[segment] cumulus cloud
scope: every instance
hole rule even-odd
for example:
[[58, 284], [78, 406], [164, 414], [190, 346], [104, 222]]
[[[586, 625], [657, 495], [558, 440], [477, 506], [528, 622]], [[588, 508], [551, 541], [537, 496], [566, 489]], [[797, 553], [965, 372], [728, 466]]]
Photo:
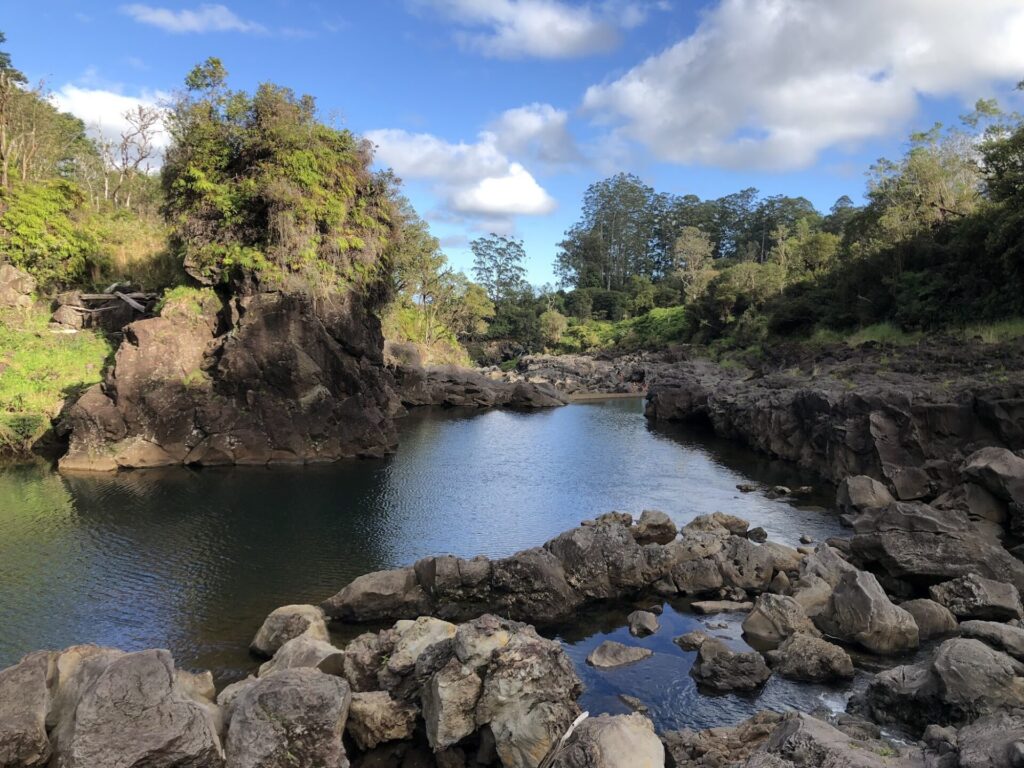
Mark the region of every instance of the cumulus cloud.
[[500, 147], [498, 135], [490, 131], [482, 132], [475, 143], [451, 143], [430, 134], [412, 133], [397, 129], [369, 131], [365, 136], [377, 146], [377, 162], [392, 168], [404, 179], [428, 181], [448, 212], [457, 217], [507, 221], [517, 215], [542, 215], [552, 212], [556, 206], [555, 201], [522, 164], [511, 160]]
[[583, 104], [598, 120], [614, 124], [618, 135], [640, 142], [663, 161], [788, 170], [811, 165], [825, 148], [847, 146], [904, 128], [916, 113], [920, 95], [973, 97], [994, 81], [1019, 78], [1024, 69], [1024, 2], [1011, 0], [720, 0], [690, 36], [643, 62], [618, 79], [587, 89]]
[[495, 144], [502, 152], [514, 156], [527, 156], [549, 166], [566, 166], [582, 160], [582, 156], [568, 128], [568, 114], [548, 104], [535, 103], [521, 107], [507, 110], [488, 128], [495, 138]]
[[619, 29], [637, 27], [646, 20], [649, 9], [661, 6], [640, 0], [607, 0], [603, 3], [573, 5], [562, 0], [419, 0], [444, 14], [463, 29], [456, 38], [467, 48], [495, 58], [571, 58], [610, 51], [617, 46], [620, 38]]
[[234, 31], [246, 33], [262, 33], [267, 30], [258, 23], [241, 18], [226, 6], [221, 4], [203, 4], [194, 9], [175, 10], [141, 4], [129, 4], [121, 7], [121, 11], [138, 22], [157, 27], [165, 31], [178, 34]]
[[[127, 126], [124, 114], [135, 109], [140, 104], [149, 107], [157, 107], [168, 99], [168, 94], [157, 91], [144, 91], [137, 96], [129, 96], [115, 91], [95, 88], [85, 88], [70, 84], [66, 84], [51, 95], [55, 106], [62, 111], [69, 112], [83, 121], [90, 132], [110, 141], [116, 141]], [[154, 138], [154, 144], [161, 153], [169, 143], [169, 136], [162, 129]]]

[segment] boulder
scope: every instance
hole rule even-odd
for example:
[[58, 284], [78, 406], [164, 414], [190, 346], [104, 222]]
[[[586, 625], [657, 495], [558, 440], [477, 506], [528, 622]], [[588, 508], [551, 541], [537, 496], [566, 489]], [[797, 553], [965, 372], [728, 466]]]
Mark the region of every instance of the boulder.
[[746, 536], [749, 528], [749, 522], [739, 517], [720, 512], [715, 512], [708, 515], [702, 515], [695, 518], [683, 527], [684, 533], [695, 532], [726, 533], [737, 536]]
[[843, 558], [836, 549], [825, 543], [817, 545], [812, 554], [806, 557], [801, 565], [800, 572], [801, 581], [810, 576], [819, 578], [834, 588], [846, 573], [855, 572], [857, 569]]
[[422, 694], [423, 713], [428, 741], [435, 752], [455, 744], [475, 732], [477, 727], [475, 712], [483, 687], [483, 682], [473, 669], [453, 658], [439, 671], [433, 675]]
[[765, 647], [775, 647], [794, 634], [801, 633], [821, 635], [797, 600], [792, 597], [768, 593], [764, 593], [758, 597], [752, 610], [745, 619], [742, 625], [744, 634], [748, 640]]
[[754, 544], [744, 537], [731, 535], [723, 542], [721, 550], [714, 555], [725, 587], [735, 587], [746, 590], [764, 591], [768, 589], [775, 572], [776, 553], [762, 545]]
[[837, 506], [842, 513], [854, 516], [865, 510], [887, 506], [895, 501], [888, 488], [883, 484], [871, 477], [864, 475], [846, 477], [839, 485], [837, 491]]
[[822, 578], [812, 574], [807, 574], [800, 577], [791, 587], [791, 597], [797, 601], [807, 616], [812, 618], [816, 616], [828, 607], [834, 587]]
[[263, 768], [293, 766], [305, 768], [347, 768], [349, 764], [342, 741], [352, 696], [349, 686], [343, 679], [308, 668], [297, 668], [273, 673], [256, 681], [240, 692], [234, 704], [226, 740], [227, 768]]
[[851, 571], [842, 577], [833, 591], [828, 607], [816, 616], [814, 621], [825, 634], [846, 642], [857, 643], [873, 653], [885, 655], [902, 653], [917, 648], [919, 644], [919, 631], [912, 615], [891, 602], [874, 576], [864, 571]]
[[964, 768], [1018, 768], [1023, 764], [1021, 760], [1024, 756], [1024, 712], [1000, 712], [985, 716], [960, 729], [956, 736], [959, 755], [959, 767]]
[[777, 649], [768, 652], [767, 659], [774, 672], [791, 679], [813, 682], [827, 682], [850, 679], [854, 676], [854, 667], [849, 654], [842, 648], [819, 637], [799, 632], [787, 638]]
[[678, 533], [677, 526], [666, 513], [654, 510], [643, 510], [637, 524], [631, 531], [638, 544], [667, 544], [674, 540]]
[[748, 612], [753, 609], [754, 603], [746, 601], [740, 602], [729, 600], [715, 600], [713, 601], [698, 601], [691, 603], [690, 607], [696, 613], [704, 615], [733, 612]]
[[584, 720], [558, 750], [548, 768], [663, 768], [665, 764], [665, 749], [655, 733], [651, 721], [642, 715], [636, 713], [627, 715], [602, 715]]
[[378, 678], [384, 686], [388, 687], [389, 682], [405, 675], [414, 669], [420, 656], [433, 645], [454, 638], [457, 628], [454, 624], [428, 616], [421, 616], [414, 620], [400, 620], [393, 628], [395, 641], [391, 651]]
[[698, 643], [696, 660], [691, 668], [690, 673], [699, 684], [717, 691], [751, 691], [757, 689], [772, 675], [761, 654], [754, 652], [734, 652], [722, 642], [712, 637], [693, 637], [693, 642]]
[[968, 456], [961, 468], [961, 472], [964, 477], [979, 484], [997, 497], [1015, 506], [1018, 512], [1024, 507], [1024, 459], [1005, 448], [993, 447], [985, 447]]
[[851, 702], [851, 710], [865, 714], [878, 723], [898, 723], [920, 734], [928, 724], [961, 725], [1003, 709], [1024, 706], [1024, 664], [976, 639], [955, 638], [946, 641], [940, 646], [934, 657], [918, 664], [902, 666], [878, 673], [863, 693]]
[[415, 705], [394, 700], [389, 693], [382, 691], [353, 693], [345, 729], [361, 750], [369, 750], [384, 742], [399, 740], [407, 740], [413, 737], [419, 710]]
[[31, 307], [33, 302], [32, 296], [37, 286], [36, 280], [32, 276], [9, 263], [0, 263], [0, 308], [24, 308]]
[[639, 637], [647, 636], [657, 632], [660, 625], [656, 615], [648, 611], [638, 610], [630, 613], [627, 617], [627, 621], [630, 633], [634, 636]]
[[[46, 728], [46, 719], [50, 704], [50, 686], [54, 670], [54, 653], [38, 652], [26, 656], [19, 663], [0, 672], [0, 766], [11, 766], [15, 767], [45, 765], [51, 753], [51, 747]], [[0, 278], [4, 268], [0, 267]]]
[[332, 675], [344, 675], [344, 652], [318, 637], [317, 632], [303, 634], [288, 641], [281, 646], [271, 659], [260, 666], [258, 674], [262, 678], [274, 672], [292, 668], [311, 667]]
[[957, 633], [958, 623], [956, 618], [949, 609], [933, 600], [921, 598], [902, 602], [899, 607], [911, 614], [918, 628], [919, 637], [921, 641]]
[[343, 656], [343, 676], [349, 683], [353, 691], [360, 692], [376, 690], [378, 686], [378, 673], [383, 667], [394, 646], [394, 633], [389, 630], [378, 633], [365, 633], [356, 637], [346, 646]]
[[1019, 661], [1024, 662], [1024, 630], [1020, 627], [997, 622], [972, 620], [966, 621], [959, 625], [959, 630], [962, 637], [981, 640], [993, 648], [1009, 655]]
[[628, 646], [615, 641], [607, 640], [603, 642], [588, 655], [586, 660], [588, 664], [600, 668], [613, 668], [630, 664], [643, 660], [654, 654], [650, 649], [633, 646]]
[[[788, 715], [769, 737], [763, 748], [767, 752], [788, 761], [796, 768], [888, 768], [915, 764], [912, 760], [900, 755], [892, 745], [882, 742], [871, 742], [852, 738], [828, 723], [804, 713], [794, 712]], [[917, 750], [919, 759], [921, 750]]]
[[[129, 654], [79, 653], [69, 666], [67, 677], [59, 683], [65, 700], [60, 709], [62, 717], [55, 730], [54, 761], [63, 768], [95, 768], [142, 765], [163, 768], [218, 766], [223, 764], [223, 756], [216, 722], [207, 703], [197, 701], [179, 682], [170, 653], [163, 650], [148, 650]], [[66, 700], [76, 695], [74, 705]]]
[[278, 649], [291, 639], [307, 633], [316, 639], [325, 642], [330, 640], [323, 612], [319, 607], [310, 605], [288, 605], [276, 609], [269, 614], [250, 645], [250, 650], [257, 655], [269, 658], [275, 655]]
[[715, 727], [700, 731], [688, 729], [665, 732], [662, 737], [672, 765], [678, 768], [715, 768], [719, 766], [739, 766], [759, 749], [784, 717], [776, 712], [767, 710], [759, 712], [733, 727]]
[[1024, 617], [1024, 610], [1017, 588], [1008, 583], [980, 577], [973, 573], [930, 587], [931, 598], [946, 607], [959, 619], [1003, 620], [1018, 619]]
[[412, 619], [420, 615], [430, 613], [431, 607], [430, 600], [418, 583], [413, 567], [373, 572], [358, 577], [338, 593], [324, 602], [321, 607], [329, 618], [360, 622], [381, 620]]

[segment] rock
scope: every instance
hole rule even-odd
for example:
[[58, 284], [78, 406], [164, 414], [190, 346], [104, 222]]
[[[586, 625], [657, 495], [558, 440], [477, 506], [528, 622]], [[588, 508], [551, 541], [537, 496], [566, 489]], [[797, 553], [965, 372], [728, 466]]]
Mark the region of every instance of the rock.
[[845, 574], [834, 589], [828, 607], [814, 618], [815, 624], [826, 634], [847, 642], [856, 642], [871, 652], [883, 655], [896, 654], [917, 648], [919, 644], [919, 634], [917, 626], [911, 614], [891, 603], [875, 577], [865, 571], [853, 571]]
[[311, 667], [327, 674], [342, 676], [344, 672], [344, 652], [329, 643], [319, 639], [317, 632], [306, 633], [290, 640], [280, 647], [271, 659], [260, 666], [258, 675], [263, 678], [274, 672], [292, 668]]
[[801, 565], [800, 570], [801, 579], [807, 576], [818, 577], [834, 588], [846, 573], [855, 572], [857, 569], [839, 555], [838, 551], [827, 544], [823, 543], [817, 546], [812, 554], [807, 557]]
[[655, 734], [651, 721], [638, 713], [627, 715], [603, 715], [586, 719], [574, 731], [567, 741], [558, 751], [550, 764], [550, 768], [663, 768], [665, 761], [664, 749], [661, 742]]
[[803, 633], [790, 635], [777, 649], [767, 653], [768, 662], [775, 673], [791, 679], [813, 682], [829, 682], [837, 680], [851, 679], [854, 675], [853, 663], [848, 653], [841, 648], [819, 637]]
[[460, 663], [457, 659], [451, 659], [445, 667], [434, 675], [422, 695], [424, 719], [426, 723], [428, 741], [435, 751], [455, 744], [476, 731], [475, 710], [482, 691], [483, 682], [473, 669]]
[[863, 475], [844, 478], [838, 487], [836, 503], [841, 513], [854, 516], [865, 510], [887, 506], [896, 501], [886, 486], [871, 477]]
[[685, 651], [697, 651], [703, 643], [709, 637], [703, 631], [695, 630], [673, 638], [673, 642]]
[[741, 653], [732, 651], [722, 642], [713, 638], [706, 638], [700, 644], [697, 650], [697, 658], [690, 671], [695, 680], [700, 684], [717, 691], [749, 691], [757, 689], [770, 677], [771, 673], [761, 655], [756, 652]]
[[814, 538], [806, 534], [804, 534], [799, 537], [800, 544], [809, 545], [814, 543]]
[[758, 490], [758, 486], [756, 484], [748, 483], [741, 483], [736, 485], [736, 488], [743, 493], [750, 493], [754, 492]]
[[382, 358], [383, 337], [376, 312], [384, 292], [372, 290], [358, 296], [353, 290], [322, 302], [300, 292], [260, 292], [234, 297], [226, 307], [212, 290], [204, 300], [168, 303], [159, 316], [128, 324], [106, 383], [93, 387], [66, 412], [65, 425], [70, 431], [70, 447], [59, 465], [68, 470], [104, 470], [181, 464], [196, 465], [304, 463], [332, 461], [348, 457], [381, 456], [394, 450], [397, 440], [393, 416], [399, 405]]
[[767, 589], [775, 572], [775, 561], [778, 554], [764, 545], [759, 546], [738, 535], [731, 535], [723, 542], [721, 550], [714, 556], [723, 579], [724, 586], [737, 587], [741, 589], [762, 591]]
[[867, 742], [853, 739], [827, 723], [804, 713], [794, 712], [788, 715], [769, 737], [763, 748], [768, 752], [789, 761], [797, 768], [823, 768], [828, 765], [837, 768], [888, 768], [892, 766], [913, 764], [901, 761], [896, 750], [888, 744]]
[[749, 528], [749, 522], [739, 517], [719, 512], [715, 512], [709, 515], [702, 515], [695, 518], [683, 528], [684, 532], [723, 532], [738, 536], [746, 536]]
[[1015, 506], [1019, 511], [1024, 505], [1024, 459], [1004, 448], [996, 447], [986, 447], [968, 456], [961, 469], [962, 476], [979, 484], [997, 497]]
[[216, 723], [208, 704], [197, 701], [178, 681], [171, 655], [165, 650], [151, 650], [125, 654], [96, 651], [83, 654], [76, 650], [63, 680], [59, 682], [65, 700], [58, 710], [62, 715], [55, 728], [54, 764], [67, 768], [94, 768], [142, 765], [158, 768], [178, 768], [182, 766], [220, 766], [224, 761]]
[[637, 662], [647, 658], [654, 654], [650, 649], [633, 646], [629, 646], [613, 641], [607, 640], [603, 642], [588, 655], [586, 660], [588, 664], [600, 668], [613, 668]]
[[0, 308], [26, 308], [31, 307], [33, 302], [32, 295], [35, 291], [37, 286], [36, 280], [32, 276], [9, 263], [0, 263]]
[[405, 675], [414, 669], [420, 656], [433, 645], [455, 637], [457, 628], [454, 624], [428, 616], [422, 616], [413, 621], [400, 621], [394, 626], [395, 642], [393, 648], [378, 678], [382, 683], [389, 679], [393, 679]]
[[958, 748], [957, 729], [948, 726], [944, 727], [936, 724], [931, 724], [926, 728], [922, 737], [922, 741], [931, 749], [940, 754], [954, 754], [958, 752]]
[[372, 572], [358, 577], [338, 593], [323, 603], [321, 607], [328, 617], [349, 621], [362, 621], [410, 619], [429, 612], [431, 607], [429, 598], [418, 583], [412, 567], [393, 570]]
[[649, 711], [649, 707], [639, 698], [626, 694], [619, 694], [618, 698], [628, 707], [635, 712], [646, 713]]
[[749, 530], [747, 534], [748, 539], [756, 543], [762, 543], [768, 540], [768, 536], [767, 531], [762, 527], [756, 527]]
[[958, 624], [956, 617], [944, 606], [930, 599], [914, 599], [902, 603], [898, 606], [912, 615], [917, 625], [920, 640], [924, 641], [936, 637], [946, 636], [957, 632]]
[[930, 587], [931, 598], [946, 607], [959, 619], [1006, 620], [1023, 618], [1024, 614], [1019, 593], [1014, 585], [980, 577], [974, 574], [970, 574]]
[[343, 676], [349, 683], [353, 691], [362, 692], [375, 690], [378, 685], [378, 673], [383, 667], [394, 646], [393, 632], [382, 632], [378, 633], [365, 633], [353, 639], [345, 648], [343, 658]]
[[310, 605], [288, 605], [274, 610], [266, 619], [250, 645], [250, 649], [253, 653], [268, 658], [272, 657], [286, 642], [303, 634], [308, 633], [315, 639], [325, 642], [331, 642], [322, 610], [318, 607]]
[[745, 759], [757, 753], [784, 717], [773, 711], [761, 711], [733, 727], [716, 727], [700, 731], [685, 729], [663, 733], [663, 740], [670, 759], [669, 763], [679, 768], [710, 768], [743, 765]]
[[740, 602], [728, 600], [720, 600], [718, 601], [699, 601], [693, 602], [690, 606], [693, 611], [698, 614], [707, 615], [730, 612], [749, 612], [755, 605], [749, 601]]
[[309, 668], [297, 668], [274, 673], [255, 682], [241, 692], [235, 702], [226, 740], [227, 768], [263, 768], [273, 766], [303, 766], [307, 768], [345, 768], [349, 765], [342, 741], [352, 696], [349, 686], [344, 680]]
[[792, 586], [791, 580], [784, 571], [779, 571], [774, 576], [769, 586], [769, 591], [775, 594], [785, 594], [789, 592]]
[[765, 593], [758, 597], [754, 604], [753, 609], [743, 622], [743, 631], [748, 640], [766, 647], [775, 647], [794, 634], [805, 633], [816, 636], [820, 634], [797, 600], [788, 596]]
[[970, 620], [959, 625], [959, 630], [962, 637], [981, 640], [993, 648], [1011, 656], [1019, 661], [1024, 662], [1024, 629], [1006, 624], [989, 621]]
[[879, 723], [899, 723], [919, 733], [929, 724], [960, 725], [1003, 709], [1024, 706], [1024, 665], [976, 639], [955, 638], [943, 642], [933, 658], [917, 664], [897, 667], [878, 673], [861, 696], [855, 698], [851, 705], [853, 711], [861, 712]]
[[633, 636], [640, 637], [648, 636], [657, 632], [660, 626], [657, 617], [653, 613], [646, 611], [634, 611], [627, 616], [627, 621], [630, 632]]
[[659, 544], [668, 544], [676, 538], [678, 530], [675, 524], [666, 513], [653, 510], [643, 510], [637, 525], [632, 532], [635, 539], [641, 545], [654, 543]]
[[1019, 768], [1022, 764], [1019, 759], [1024, 755], [1024, 713], [1018, 712], [1001, 712], [983, 717], [960, 729], [956, 736], [959, 755], [959, 765], [963, 768]]
[[412, 738], [419, 713], [418, 707], [408, 703], [396, 701], [385, 690], [374, 692], [359, 692], [352, 694], [346, 727], [347, 731], [361, 750], [371, 749], [384, 742], [399, 740], [407, 740]]
[[[0, 672], [0, 765], [13, 767], [45, 765], [51, 753], [51, 747], [46, 730], [46, 719], [50, 704], [50, 685], [54, 670], [54, 655], [47, 652], [38, 652], [26, 656], [19, 663]], [[0, 291], [5, 268], [4, 264], [0, 269]]]
[[813, 618], [828, 608], [833, 588], [827, 581], [815, 575], [809, 574], [800, 577], [791, 589], [791, 595], [800, 605], [807, 616]]

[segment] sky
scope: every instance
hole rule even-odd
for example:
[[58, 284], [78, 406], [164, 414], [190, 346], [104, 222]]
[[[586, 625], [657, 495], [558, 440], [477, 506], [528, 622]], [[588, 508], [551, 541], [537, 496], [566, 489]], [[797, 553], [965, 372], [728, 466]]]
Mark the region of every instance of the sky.
[[804, 195], [824, 212], [844, 193], [859, 201], [865, 189], [865, 171], [876, 158], [901, 156], [910, 130], [955, 122], [980, 97], [996, 97], [1020, 109], [1013, 86], [1024, 77], [1024, 0], [334, 0], [244, 0], [130, 3], [60, 0], [0, 0], [0, 24], [15, 66], [50, 89], [58, 106], [81, 117], [92, 130], [116, 134], [125, 111], [138, 103], [160, 103], [181, 86], [187, 71], [210, 55], [223, 59], [232, 87], [250, 90], [268, 80], [316, 97], [322, 117], [374, 141], [378, 166], [394, 169], [456, 268], [470, 270], [469, 240], [494, 231], [524, 240], [529, 280], [537, 285], [555, 282], [552, 267], [561, 236], [577, 219], [587, 185], [620, 171], [634, 173], [659, 191], [713, 198], [752, 186], [767, 194]]

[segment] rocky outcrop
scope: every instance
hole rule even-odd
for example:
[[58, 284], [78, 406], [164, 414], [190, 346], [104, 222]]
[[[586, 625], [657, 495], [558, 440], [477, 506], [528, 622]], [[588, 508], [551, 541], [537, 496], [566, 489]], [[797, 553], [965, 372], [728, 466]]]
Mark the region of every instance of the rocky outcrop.
[[721, 766], [742, 766], [746, 759], [759, 750], [783, 719], [783, 715], [772, 711], [762, 711], [733, 727], [720, 727], [699, 731], [685, 729], [664, 733], [662, 738], [673, 765], [677, 768], [717, 768]]
[[481, 408], [502, 407], [525, 410], [555, 407], [567, 404], [568, 398], [549, 384], [520, 381], [508, 382], [488, 377], [475, 370], [451, 366], [428, 367], [424, 368], [411, 365], [397, 365], [392, 368], [397, 385], [397, 393], [403, 405], [407, 407], [435, 406]]
[[547, 768], [662, 768], [665, 764], [665, 751], [661, 742], [655, 734], [652, 722], [640, 714], [614, 716], [604, 715], [588, 718], [575, 728], [564, 744], [560, 746]]
[[65, 414], [71, 445], [61, 464], [62, 469], [109, 471], [122, 468], [188, 464], [197, 465], [303, 463], [331, 461], [346, 457], [382, 455], [394, 449], [396, 438], [392, 417], [398, 406], [391, 387], [391, 378], [383, 366], [380, 324], [370, 307], [352, 293], [322, 303], [301, 295], [266, 293], [237, 297], [222, 305], [209, 291], [202, 297], [168, 302], [160, 316], [130, 324], [105, 382], [89, 389]]
[[891, 768], [902, 766], [923, 765], [921, 749], [901, 749], [890, 743], [875, 739], [859, 739], [852, 737], [824, 721], [807, 714], [794, 712], [788, 715], [772, 733], [762, 747], [763, 751], [784, 761], [783, 765], [799, 768], [821, 768], [825, 766], [848, 768]]
[[717, 595], [720, 589], [745, 596], [745, 590], [766, 591], [778, 572], [796, 568], [801, 556], [779, 545], [758, 545], [726, 528], [746, 532], [747, 522], [721, 515], [697, 518], [684, 528], [681, 537], [666, 544], [639, 544], [630, 515], [609, 513], [561, 534], [544, 545], [496, 561], [481, 557], [467, 559], [450, 556], [427, 557], [413, 566], [362, 575], [321, 605], [329, 617], [351, 622], [386, 620], [432, 614], [450, 620], [463, 620], [487, 611], [534, 623], [550, 623], [572, 617], [581, 605], [596, 601], [622, 598], [652, 589], [660, 594]]
[[658, 364], [654, 358], [642, 355], [630, 355], [607, 359], [578, 355], [525, 355], [519, 358], [515, 368], [508, 372], [495, 368], [485, 371], [489, 377], [511, 382], [523, 382], [550, 386], [571, 397], [583, 395], [604, 394], [639, 394], [645, 391], [647, 378], [652, 367]]

